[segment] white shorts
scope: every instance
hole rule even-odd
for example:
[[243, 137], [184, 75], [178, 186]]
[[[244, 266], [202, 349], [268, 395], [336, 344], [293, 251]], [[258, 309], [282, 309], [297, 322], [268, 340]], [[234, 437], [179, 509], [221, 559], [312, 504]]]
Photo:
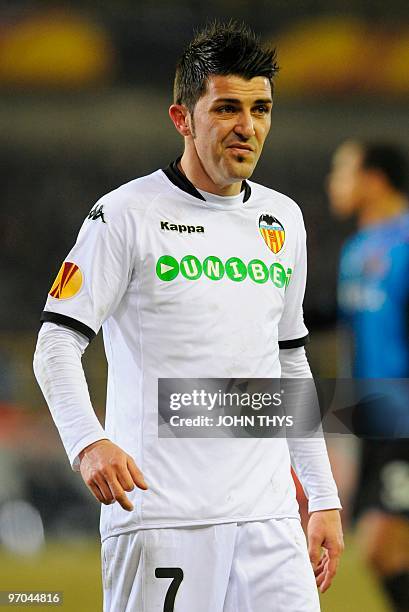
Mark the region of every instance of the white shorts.
[[302, 528], [298, 519], [273, 520], [180, 528], [147, 529], [108, 538], [102, 544], [102, 561], [104, 600], [104, 612], [319, 612], [320, 608], [318, 594]]

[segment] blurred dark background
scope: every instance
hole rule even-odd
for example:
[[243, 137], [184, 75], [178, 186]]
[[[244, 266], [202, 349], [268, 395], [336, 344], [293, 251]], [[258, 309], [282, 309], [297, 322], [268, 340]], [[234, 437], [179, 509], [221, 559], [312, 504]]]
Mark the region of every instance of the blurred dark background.
[[[89, 533], [96, 538], [98, 509], [77, 476], [72, 475], [32, 374], [31, 365], [39, 318], [48, 290], [88, 211], [99, 197], [124, 182], [164, 166], [179, 154], [182, 144], [166, 113], [171, 102], [174, 67], [183, 45], [191, 36], [194, 28], [213, 18], [244, 20], [276, 47], [281, 68], [277, 81], [271, 133], [253, 179], [289, 195], [299, 203], [306, 219], [309, 253], [309, 276], [305, 307], [306, 322], [313, 336], [309, 355], [317, 374], [335, 376], [336, 273], [340, 245], [355, 226], [336, 222], [330, 215], [324, 186], [334, 148], [347, 137], [392, 139], [409, 149], [409, 14], [407, 0], [329, 0], [323, 1], [265, 0], [179, 0], [40, 2], [14, 0], [0, 3], [0, 279], [0, 491], [0, 546], [14, 550], [6, 538], [2, 510], [9, 501], [26, 499], [40, 514], [46, 535], [72, 538], [74, 533]], [[105, 369], [100, 338], [88, 350], [85, 359], [90, 387], [96, 409], [102, 418], [105, 392]], [[366, 607], [374, 611], [385, 610], [379, 597]], [[330, 612], [347, 608], [334, 600]]]

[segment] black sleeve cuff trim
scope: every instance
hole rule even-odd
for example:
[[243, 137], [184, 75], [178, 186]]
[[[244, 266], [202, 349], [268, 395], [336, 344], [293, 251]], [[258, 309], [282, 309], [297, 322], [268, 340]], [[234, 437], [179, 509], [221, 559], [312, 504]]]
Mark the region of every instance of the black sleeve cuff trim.
[[301, 347], [306, 345], [309, 341], [309, 336], [307, 333], [307, 335], [301, 338], [290, 340], [283, 341], [279, 341], [279, 348], [282, 349], [289, 349]]
[[50, 322], [63, 325], [77, 331], [82, 334], [88, 338], [90, 342], [95, 338], [96, 334], [92, 329], [83, 323], [75, 319], [68, 316], [57, 313], [47, 311], [43, 311], [40, 319], [41, 323], [46, 322]]

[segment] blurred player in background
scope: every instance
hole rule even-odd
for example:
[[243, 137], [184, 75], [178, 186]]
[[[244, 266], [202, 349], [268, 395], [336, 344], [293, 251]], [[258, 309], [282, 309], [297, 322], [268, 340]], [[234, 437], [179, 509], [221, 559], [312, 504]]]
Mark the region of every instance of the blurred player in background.
[[[174, 102], [168, 112], [178, 132], [184, 139], [184, 154], [162, 171], [134, 180], [103, 197], [90, 213], [48, 296], [35, 357], [35, 371], [74, 468], [79, 469], [89, 488], [102, 505], [101, 523], [105, 610], [112, 612], [164, 610], [182, 612], [315, 612], [320, 610], [316, 583], [323, 592], [331, 585], [343, 546], [337, 493], [323, 438], [306, 439], [158, 439], [158, 378], [204, 377], [311, 378], [304, 348], [308, 335], [301, 312], [306, 278], [305, 231], [300, 207], [284, 195], [249, 181], [270, 128], [274, 74], [277, 70], [273, 49], [264, 49], [246, 27], [231, 23], [210, 25], [187, 46], [176, 70]], [[81, 364], [81, 354], [102, 325], [109, 369], [105, 431], [99, 424], [91, 404]], [[309, 498], [308, 551], [300, 523], [291, 471], [292, 463]]]
[[[379, 380], [370, 383], [375, 391], [382, 387], [381, 378], [409, 378], [409, 243], [408, 170], [404, 153], [396, 146], [381, 142], [370, 143], [347, 141], [335, 151], [328, 187], [332, 211], [339, 219], [347, 219], [353, 214], [357, 219], [359, 231], [344, 244], [340, 261], [338, 298], [341, 320], [347, 333], [351, 335], [351, 354], [342, 356], [343, 361], [352, 355], [352, 375], [357, 378]], [[385, 402], [379, 407], [383, 414], [373, 414], [372, 418], [378, 422], [376, 436], [363, 439], [360, 472], [357, 487], [354, 512], [358, 522], [358, 540], [365, 559], [382, 584], [396, 612], [409, 612], [409, 442], [402, 428], [409, 420], [409, 399], [407, 395], [399, 400], [405, 413], [400, 427], [391, 422], [397, 416]], [[384, 429], [385, 439], [381, 439], [380, 423]]]

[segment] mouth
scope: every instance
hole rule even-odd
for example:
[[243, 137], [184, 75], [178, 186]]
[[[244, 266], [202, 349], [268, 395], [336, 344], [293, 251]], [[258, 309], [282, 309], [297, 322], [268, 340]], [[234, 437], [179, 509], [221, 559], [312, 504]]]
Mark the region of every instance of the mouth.
[[239, 143], [235, 143], [233, 144], [228, 146], [227, 148], [238, 154], [247, 154], [254, 153], [254, 149], [250, 145]]

